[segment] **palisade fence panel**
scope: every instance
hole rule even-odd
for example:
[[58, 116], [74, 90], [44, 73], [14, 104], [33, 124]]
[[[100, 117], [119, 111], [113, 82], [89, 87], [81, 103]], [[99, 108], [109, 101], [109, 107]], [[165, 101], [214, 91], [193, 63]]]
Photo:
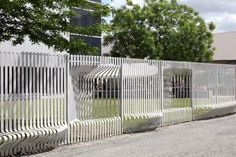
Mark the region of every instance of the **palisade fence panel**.
[[217, 103], [219, 104], [223, 104], [229, 102], [235, 101], [235, 68], [227, 66], [220, 66], [222, 67], [218, 67], [218, 92]]
[[192, 119], [192, 104], [191, 100], [192, 86], [192, 70], [191, 63], [183, 62], [178, 62], [162, 61], [161, 63], [162, 67], [163, 83], [163, 111], [162, 126], [175, 124], [178, 123], [182, 122], [191, 121]]
[[162, 94], [160, 85], [161, 81], [160, 76], [161, 78], [161, 70], [160, 63], [155, 61], [148, 60], [132, 59], [125, 59], [122, 64], [122, 106], [123, 126], [123, 130], [125, 133], [142, 131], [147, 130], [154, 129], [159, 126], [160, 126], [162, 113], [161, 112], [161, 94]]
[[0, 156], [4, 156], [16, 154], [20, 155], [49, 149], [61, 144], [61, 143], [65, 141], [67, 125], [66, 115], [67, 117], [66, 96], [67, 68], [66, 66], [68, 55], [49, 54], [25, 52], [20, 53], [0, 52]]
[[193, 67], [193, 95], [192, 99], [193, 105], [193, 115], [194, 119], [201, 119], [219, 116], [228, 114], [236, 112], [235, 107], [236, 103], [235, 98], [235, 66], [230, 65], [226, 65], [206, 64], [192, 63]]
[[75, 112], [70, 124], [69, 133], [69, 143], [73, 143], [85, 141], [93, 140], [116, 135], [121, 134], [121, 120], [120, 113], [121, 109], [120, 107], [121, 101], [120, 97], [121, 87], [120, 81], [121, 69], [121, 59], [106, 57], [91, 56], [71, 55], [70, 58], [70, 76], [71, 80], [68, 83], [72, 85], [72, 89], [70, 91], [70, 99], [74, 100], [72, 101], [71, 106], [73, 104]]

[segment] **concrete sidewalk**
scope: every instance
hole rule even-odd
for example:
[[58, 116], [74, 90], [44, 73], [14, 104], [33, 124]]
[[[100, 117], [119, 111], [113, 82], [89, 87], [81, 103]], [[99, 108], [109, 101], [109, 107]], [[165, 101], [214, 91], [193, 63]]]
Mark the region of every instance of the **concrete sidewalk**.
[[123, 135], [116, 137], [91, 142], [83, 143], [60, 147], [53, 151], [31, 156], [38, 157], [85, 157], [158, 157], [156, 156], [165, 157], [236, 157], [236, 115], [231, 115], [231, 116], [201, 121], [197, 121], [161, 128], [160, 128], [155, 131], [143, 133], [135, 134]]

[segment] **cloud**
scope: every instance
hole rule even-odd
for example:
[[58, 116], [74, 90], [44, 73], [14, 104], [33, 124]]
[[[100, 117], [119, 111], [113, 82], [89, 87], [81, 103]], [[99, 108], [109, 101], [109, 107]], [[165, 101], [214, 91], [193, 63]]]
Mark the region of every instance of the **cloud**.
[[177, 2], [184, 4], [185, 4], [192, 7], [196, 10], [201, 13], [210, 13], [208, 12], [214, 13], [225, 12], [236, 13], [236, 1], [234, 0], [180, 0]]
[[[212, 21], [216, 24], [216, 28], [215, 32], [219, 32], [236, 31], [236, 0], [176, 0], [181, 4], [185, 4], [195, 9], [199, 14], [202, 17], [208, 22]], [[112, 0], [111, 5], [117, 8], [125, 4], [127, 0]], [[142, 5], [144, 4], [144, 0], [133, 0], [134, 3]]]
[[202, 16], [207, 22], [211, 21], [215, 23], [216, 24], [216, 28], [215, 32], [221, 32], [236, 31], [236, 6], [236, 1], [234, 0], [179, 0], [178, 2], [182, 4], [185, 4], [193, 8], [197, 11], [199, 12], [200, 16]]
[[[126, 4], [126, 0], [114, 0], [111, 2], [111, 6], [118, 8], [119, 7]], [[133, 0], [133, 3], [143, 5], [144, 4], [144, 0]]]
[[204, 13], [203, 15], [206, 21], [209, 22], [211, 21], [215, 23], [216, 25], [216, 32], [220, 32], [235, 31], [236, 21], [236, 13], [230, 13], [226, 12], [220, 13], [221, 12], [217, 13]]

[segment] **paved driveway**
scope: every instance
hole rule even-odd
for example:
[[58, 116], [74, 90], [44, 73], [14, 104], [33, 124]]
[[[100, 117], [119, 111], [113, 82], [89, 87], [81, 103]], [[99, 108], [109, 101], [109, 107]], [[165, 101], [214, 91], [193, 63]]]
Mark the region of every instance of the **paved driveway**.
[[120, 136], [102, 140], [84, 143], [76, 144], [70, 146], [66, 146], [60, 147], [50, 152], [42, 153], [44, 154], [32, 155], [38, 157], [44, 157], [48, 156], [53, 157], [58, 157], [62, 156], [67, 157], [133, 157], [158, 157], [156, 156], [165, 157], [215, 157], [236, 157], [236, 115], [232, 115], [226, 117], [208, 120], [191, 122], [167, 127], [161, 128], [155, 131], [143, 133], [136, 134], [122, 135]]

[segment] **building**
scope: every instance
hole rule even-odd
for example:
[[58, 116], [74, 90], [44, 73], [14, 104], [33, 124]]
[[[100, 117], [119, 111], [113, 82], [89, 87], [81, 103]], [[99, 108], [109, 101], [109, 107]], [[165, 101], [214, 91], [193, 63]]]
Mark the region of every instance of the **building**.
[[[20, 45], [12, 46], [12, 43], [9, 41], [4, 42], [0, 43], [0, 51], [4, 52], [19, 52], [23, 51], [32, 52], [40, 52], [51, 53], [56, 52], [53, 48], [49, 48], [44, 44], [43, 43], [37, 44], [32, 44], [28, 38], [26, 38], [24, 43]], [[85, 27], [96, 23], [99, 22], [101, 22], [101, 18], [95, 18], [88, 13], [92, 12], [88, 10], [84, 10], [77, 8], [75, 8], [75, 11], [78, 12], [78, 16], [75, 16], [77, 17], [71, 19], [71, 22]], [[101, 34], [98, 36], [88, 37], [84, 36], [80, 36], [80, 38], [84, 39], [88, 44], [89, 45], [94, 47], [98, 47], [100, 50], [98, 53], [99, 56], [101, 53]], [[89, 0], [97, 3], [101, 3], [101, 0]], [[70, 38], [78, 37], [76, 35], [71, 35]], [[66, 36], [68, 39], [69, 37], [68, 35], [68, 37]]]
[[230, 64], [236, 64], [236, 32], [226, 32], [224, 33], [215, 33], [214, 36], [214, 40], [213, 47], [217, 48], [216, 49], [213, 59], [214, 64], [215, 63]]
[[[91, 10], [84, 10], [79, 8], [75, 8], [75, 10], [78, 14], [79, 15], [71, 19], [71, 23], [82, 26], [83, 27], [87, 27], [97, 23], [101, 23], [101, 18], [99, 18], [95, 17], [90, 14]], [[89, 45], [93, 47], [98, 47], [99, 49], [99, 51], [97, 55], [101, 55], [101, 39], [102, 41], [101, 33], [100, 35], [96, 35], [91, 37], [76, 35], [71, 35], [70, 38], [71, 39], [78, 37], [83, 39]], [[90, 0], [96, 3], [101, 3], [101, 0]], [[78, 53], [79, 55], [79, 52]]]

